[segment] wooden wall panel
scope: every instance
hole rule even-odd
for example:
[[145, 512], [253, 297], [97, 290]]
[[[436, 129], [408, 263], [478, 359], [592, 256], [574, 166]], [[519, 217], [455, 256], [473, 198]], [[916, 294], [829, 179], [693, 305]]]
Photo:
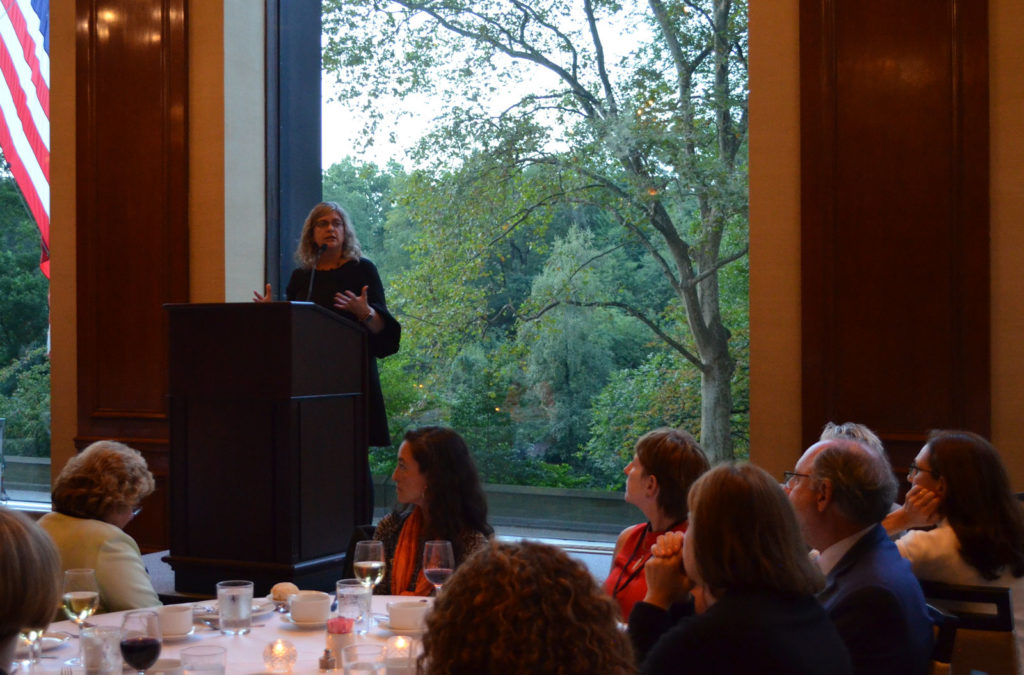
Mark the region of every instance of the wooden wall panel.
[[77, 252], [78, 361], [79, 403], [77, 443], [82, 446], [100, 437], [122, 440], [143, 451], [157, 479], [160, 491], [146, 502], [146, 511], [133, 528], [142, 548], [166, 548], [166, 498], [168, 435], [167, 412], [167, 320], [162, 304], [188, 301], [187, 149], [186, 144], [187, 77], [186, 0], [76, 0]]
[[801, 74], [803, 426], [806, 444], [814, 440], [825, 421], [859, 421], [873, 427], [887, 443], [898, 471], [904, 470], [929, 429], [959, 427], [989, 434], [989, 305], [987, 35], [986, 5], [970, 0], [805, 0], [801, 6]]

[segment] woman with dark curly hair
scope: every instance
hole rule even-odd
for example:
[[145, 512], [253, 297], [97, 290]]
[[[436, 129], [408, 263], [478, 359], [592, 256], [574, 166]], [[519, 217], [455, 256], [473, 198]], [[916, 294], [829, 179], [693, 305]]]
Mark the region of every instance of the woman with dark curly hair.
[[41, 529], [22, 514], [0, 507], [0, 675], [10, 672], [19, 634], [24, 629], [41, 629], [48, 626], [60, 601], [59, 557], [50, 538]]
[[619, 535], [613, 554], [610, 572], [604, 583], [604, 589], [618, 602], [623, 620], [627, 619], [635, 603], [641, 601], [647, 592], [643, 570], [657, 537], [668, 531], [685, 532], [688, 518], [687, 498], [691, 485], [709, 469], [709, 463], [701, 447], [689, 433], [681, 429], [660, 428], [645, 434], [637, 441], [633, 458], [626, 467], [625, 501], [638, 507], [646, 518], [646, 522], [628, 527]]
[[100, 596], [99, 612], [125, 610], [161, 604], [143, 563], [138, 545], [123, 529], [141, 509], [140, 502], [154, 491], [154, 481], [145, 460], [139, 452], [119, 442], [98, 440], [70, 459], [57, 477], [52, 493], [52, 512], [42, 517], [38, 523], [53, 539], [60, 554], [62, 569], [90, 568], [95, 570]]
[[375, 530], [374, 538], [383, 541], [387, 565], [384, 579], [374, 590], [382, 594], [428, 596], [434, 588], [421, 572], [424, 543], [429, 540], [447, 540], [452, 543], [456, 567], [475, 550], [485, 545], [493, 530], [487, 522], [487, 505], [474, 463], [465, 442], [458, 433], [448, 428], [429, 426], [407, 432], [399, 449], [397, 465], [392, 475], [396, 487], [398, 504], [395, 510], [382, 519]]
[[849, 655], [832, 622], [814, 595], [824, 586], [824, 578], [808, 556], [792, 506], [779, 484], [763, 470], [751, 464], [722, 464], [704, 474], [691, 488], [689, 496], [689, 526], [684, 536], [671, 532], [660, 537], [645, 568], [648, 590], [644, 601], [636, 604], [629, 620], [630, 634], [645, 673], [771, 673], [836, 675], [852, 672]]
[[1011, 489], [1007, 473], [997, 451], [990, 442], [972, 431], [933, 431], [910, 467], [908, 477], [912, 484], [902, 507], [889, 515], [883, 523], [891, 534], [910, 528], [936, 524], [933, 530], [910, 530], [896, 542], [899, 552], [910, 561], [914, 574], [921, 579], [957, 584], [1010, 587], [1018, 652], [1024, 649], [1024, 510]]
[[570, 675], [617, 675], [635, 672], [628, 638], [617, 626], [618, 607], [601, 590], [586, 567], [553, 546], [525, 541], [520, 543], [493, 543], [473, 555], [450, 579], [428, 615], [420, 666], [425, 674], [475, 675], [524, 673]]

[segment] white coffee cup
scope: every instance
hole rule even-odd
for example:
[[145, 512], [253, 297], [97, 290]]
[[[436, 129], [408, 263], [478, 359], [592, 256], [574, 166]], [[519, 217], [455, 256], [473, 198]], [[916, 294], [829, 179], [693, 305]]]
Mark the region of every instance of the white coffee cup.
[[192, 606], [185, 604], [177, 604], [160, 607], [158, 611], [161, 633], [165, 636], [178, 636], [186, 634], [192, 629], [193, 621]]
[[426, 615], [431, 606], [427, 599], [387, 602], [389, 624], [390, 628], [398, 630], [423, 630]]
[[290, 596], [288, 601], [292, 620], [301, 623], [325, 622], [329, 616], [331, 603], [331, 596], [324, 592], [318, 591], [301, 591], [298, 593]]

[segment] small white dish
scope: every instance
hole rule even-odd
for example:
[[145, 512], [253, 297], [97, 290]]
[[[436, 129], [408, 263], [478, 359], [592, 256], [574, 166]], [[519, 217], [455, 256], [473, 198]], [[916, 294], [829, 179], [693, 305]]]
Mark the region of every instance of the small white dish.
[[[70, 633], [60, 632], [54, 632], [52, 633], [45, 633], [40, 640], [41, 651], [44, 652], [50, 651], [59, 647], [66, 643], [71, 637]], [[28, 658], [28, 646], [20, 643], [16, 650], [16, 656], [19, 658]]]
[[293, 619], [290, 613], [281, 615], [281, 621], [301, 629], [311, 629], [326, 628], [326, 620], [322, 621], [297, 621]]
[[[213, 601], [204, 601], [193, 606], [193, 615], [194, 619], [212, 619], [219, 618], [219, 608], [215, 600]], [[252, 610], [251, 615], [253, 618], [274, 612], [275, 608], [275, 602], [263, 598], [254, 598], [252, 602]]]
[[163, 634], [162, 638], [164, 642], [177, 642], [189, 639], [195, 632], [195, 628], [194, 626], [184, 633], [171, 634], [165, 633]]
[[386, 618], [382, 620], [377, 620], [377, 627], [386, 632], [396, 635], [400, 635], [417, 638], [423, 635], [425, 628], [410, 628], [406, 629], [402, 628], [392, 628]]

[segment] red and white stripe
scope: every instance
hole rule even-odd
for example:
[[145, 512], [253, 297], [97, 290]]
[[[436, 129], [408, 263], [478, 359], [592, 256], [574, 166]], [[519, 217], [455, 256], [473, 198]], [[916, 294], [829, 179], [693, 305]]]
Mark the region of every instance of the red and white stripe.
[[50, 143], [49, 110], [49, 58], [45, 50], [39, 21], [28, 0], [0, 0], [0, 125], [0, 145], [16, 181], [40, 230], [43, 246], [42, 270], [49, 277], [50, 190], [49, 185]]

